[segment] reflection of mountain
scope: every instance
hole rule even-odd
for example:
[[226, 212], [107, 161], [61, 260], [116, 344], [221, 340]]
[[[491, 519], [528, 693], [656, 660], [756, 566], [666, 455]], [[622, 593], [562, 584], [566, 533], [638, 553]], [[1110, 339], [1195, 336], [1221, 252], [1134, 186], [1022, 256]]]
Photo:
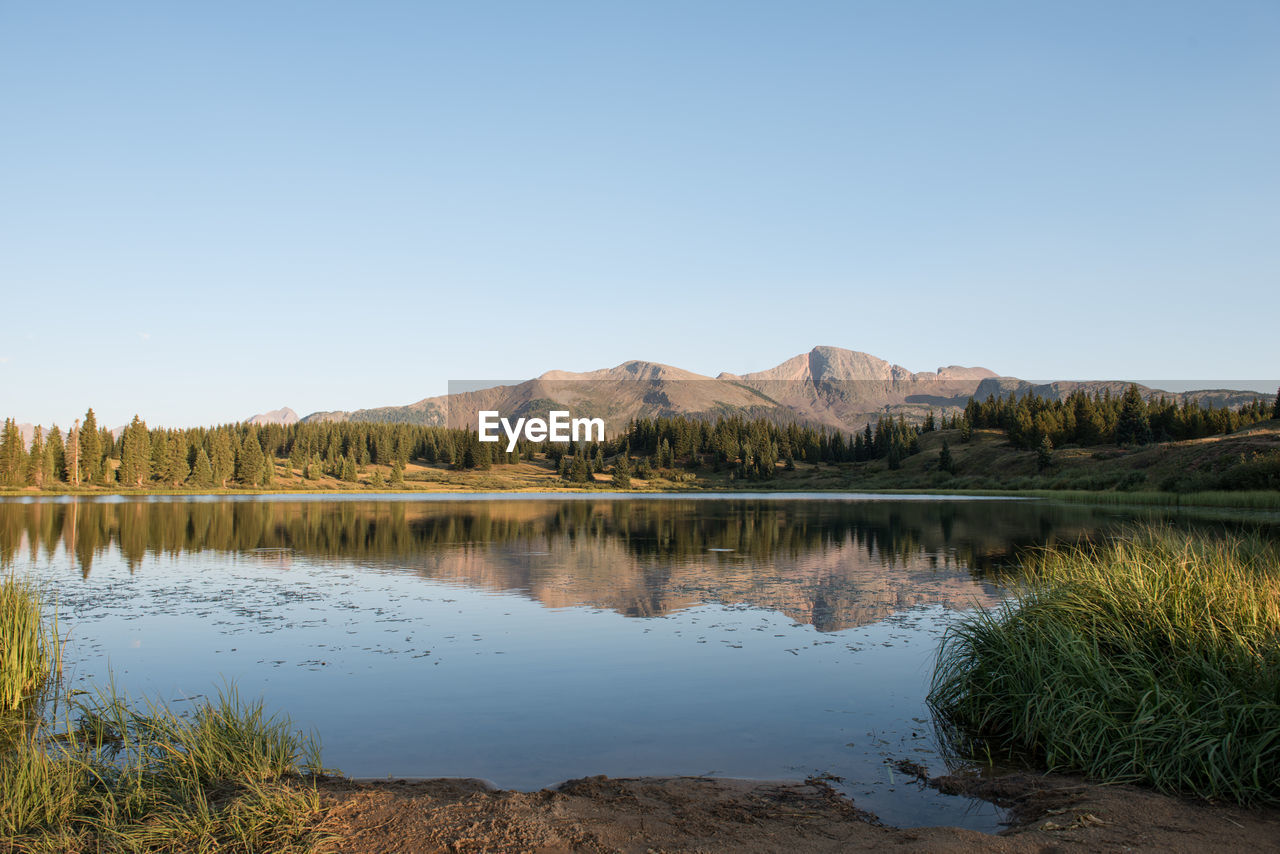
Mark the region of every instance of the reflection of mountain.
[[65, 548], [87, 577], [95, 557], [114, 545], [133, 568], [147, 555], [206, 551], [249, 552], [281, 561], [281, 549], [311, 561], [352, 560], [485, 589], [519, 591], [550, 607], [592, 605], [632, 616], [657, 616], [707, 601], [774, 609], [825, 631], [870, 622], [914, 604], [943, 603], [959, 607], [990, 601], [995, 589], [982, 581], [983, 570], [1008, 560], [1021, 547], [1064, 539], [1074, 540], [1101, 523], [1088, 508], [1056, 508], [1025, 502], [815, 501], [743, 499], [721, 500], [550, 500], [540, 501], [304, 501], [210, 500], [0, 503], [0, 563], [9, 565], [25, 550], [34, 558]]
[[879, 554], [867, 552], [850, 539], [842, 543], [821, 543], [814, 551], [796, 556], [780, 556], [770, 563], [732, 553], [709, 553], [672, 562], [637, 556], [615, 538], [571, 543], [566, 540], [505, 544], [489, 549], [449, 549], [418, 559], [412, 567], [426, 577], [463, 583], [477, 588], [522, 591], [548, 607], [595, 606], [637, 617], [659, 616], [708, 602], [757, 607], [784, 613], [797, 622], [814, 625], [819, 631], [834, 631], [874, 622], [915, 605], [940, 604], [961, 609], [998, 600], [997, 588], [952, 562], [944, 565], [924, 553], [889, 565]]

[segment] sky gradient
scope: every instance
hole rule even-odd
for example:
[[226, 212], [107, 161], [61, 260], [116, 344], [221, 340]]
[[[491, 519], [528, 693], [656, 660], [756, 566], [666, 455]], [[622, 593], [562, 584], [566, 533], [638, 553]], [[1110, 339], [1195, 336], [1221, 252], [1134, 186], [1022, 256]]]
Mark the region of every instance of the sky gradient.
[[65, 426], [92, 404], [105, 425], [123, 424], [136, 412], [153, 425], [217, 424], [288, 404], [299, 412], [402, 404], [446, 391], [448, 381], [601, 368], [639, 357], [709, 374], [761, 370], [821, 343], [865, 351], [918, 371], [958, 362], [1032, 379], [1215, 380], [1280, 376], [1280, 3], [1267, 2], [698, 2], [43, 3], [0, 3], [0, 415]]

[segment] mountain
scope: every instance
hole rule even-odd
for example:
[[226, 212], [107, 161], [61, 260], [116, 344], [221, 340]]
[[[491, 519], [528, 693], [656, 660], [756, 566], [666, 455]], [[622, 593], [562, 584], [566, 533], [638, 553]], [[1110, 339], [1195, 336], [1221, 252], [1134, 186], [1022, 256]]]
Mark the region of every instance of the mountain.
[[[866, 353], [821, 345], [767, 370], [742, 374], [723, 372], [714, 378], [659, 363], [635, 360], [610, 368], [587, 372], [550, 371], [525, 382], [426, 398], [409, 405], [311, 413], [302, 421], [377, 421], [475, 428], [480, 410], [495, 410], [508, 418], [543, 416], [551, 409], [569, 410], [574, 417], [602, 417], [611, 434], [633, 418], [682, 415], [704, 417], [731, 414], [766, 418], [782, 423], [800, 421], [853, 431], [885, 414], [919, 420], [930, 410], [941, 411], [963, 407], [970, 396], [978, 397], [1035, 394], [1063, 399], [1074, 390], [1121, 395], [1129, 383], [1121, 381], [1034, 383], [978, 367], [949, 366], [918, 373]], [[1180, 401], [1193, 399], [1219, 406], [1236, 406], [1253, 400], [1257, 393], [1221, 390], [1172, 393], [1141, 387], [1146, 397], [1164, 396]]]
[[300, 419], [297, 413], [289, 407], [284, 407], [279, 409], [255, 415], [247, 419], [247, 423], [258, 425], [278, 424], [287, 425], [298, 422]]

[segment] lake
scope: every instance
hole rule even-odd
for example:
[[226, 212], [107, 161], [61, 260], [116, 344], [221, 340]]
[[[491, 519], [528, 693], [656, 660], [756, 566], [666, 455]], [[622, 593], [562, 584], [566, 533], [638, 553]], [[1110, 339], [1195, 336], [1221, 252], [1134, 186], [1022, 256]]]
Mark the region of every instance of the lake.
[[358, 777], [480, 776], [506, 788], [533, 789], [580, 776], [696, 775], [788, 779], [822, 775], [888, 824], [956, 824], [990, 831], [1002, 816], [990, 805], [924, 790], [891, 767], [906, 758], [939, 773], [948, 768], [924, 700], [939, 636], [966, 609], [997, 603], [1005, 593], [993, 573], [1029, 548], [1104, 534], [1127, 519], [1118, 509], [1003, 500], [835, 496], [384, 496], [26, 499], [0, 501], [0, 564], [41, 581], [56, 597], [72, 688], [106, 684], [180, 708], [232, 679], [242, 695], [257, 696], [321, 738], [326, 765]]

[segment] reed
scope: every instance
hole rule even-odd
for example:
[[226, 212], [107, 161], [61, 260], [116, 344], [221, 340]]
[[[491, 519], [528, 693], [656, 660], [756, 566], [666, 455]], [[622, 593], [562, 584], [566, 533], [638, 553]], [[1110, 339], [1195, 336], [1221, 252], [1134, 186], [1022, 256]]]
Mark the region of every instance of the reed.
[[940, 647], [929, 700], [944, 726], [962, 751], [1002, 750], [1031, 757], [1052, 769], [1082, 772], [1097, 780], [1141, 783], [1160, 789], [1249, 803], [1280, 800], [1280, 557], [1275, 544], [1252, 536], [1210, 541], [1162, 529], [1143, 529], [1103, 545], [1045, 550], [1025, 566], [1012, 598], [995, 609], [977, 612], [948, 631]]
[[11, 712], [18, 709], [53, 681], [60, 671], [61, 664], [55, 616], [46, 617], [43, 600], [39, 592], [32, 584], [10, 575], [0, 579], [0, 712]]

